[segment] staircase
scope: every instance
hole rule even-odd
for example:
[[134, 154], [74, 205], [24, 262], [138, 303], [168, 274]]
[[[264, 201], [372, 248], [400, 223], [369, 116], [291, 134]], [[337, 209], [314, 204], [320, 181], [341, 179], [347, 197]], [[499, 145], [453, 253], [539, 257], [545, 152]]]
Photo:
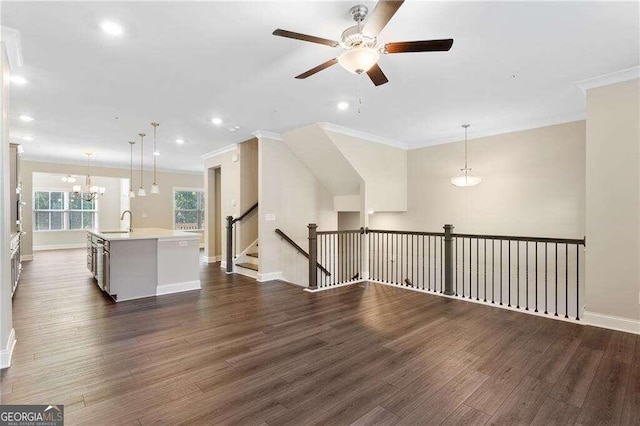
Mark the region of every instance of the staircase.
[[234, 261], [235, 268], [237, 273], [250, 277], [257, 279], [259, 267], [258, 241], [256, 241], [244, 252], [237, 257]]

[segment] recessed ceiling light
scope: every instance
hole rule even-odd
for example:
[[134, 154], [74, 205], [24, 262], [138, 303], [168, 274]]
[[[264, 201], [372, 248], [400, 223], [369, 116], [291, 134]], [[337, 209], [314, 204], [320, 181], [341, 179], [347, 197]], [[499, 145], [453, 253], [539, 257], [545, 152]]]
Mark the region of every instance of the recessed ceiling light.
[[12, 83], [16, 85], [24, 85], [29, 82], [23, 76], [17, 75], [11, 75], [10, 79], [11, 83]]
[[229, 132], [236, 132], [237, 130], [238, 129], [234, 127], [230, 127], [228, 128]]
[[159, 156], [160, 154], [160, 152], [156, 150], [156, 151], [153, 152], [154, 157], [155, 156]]
[[34, 118], [30, 116], [26, 115], [20, 115], [19, 119], [26, 122], [30, 122], [34, 120]]
[[176, 142], [178, 144], [184, 144], [184, 140], [182, 139], [176, 139], [175, 143]]
[[240, 126], [236, 125], [233, 127], [237, 130], [240, 129]]
[[337, 104], [337, 108], [341, 110], [345, 110], [349, 108], [349, 104], [350, 103], [342, 101], [344, 102], [340, 102]]
[[22, 139], [26, 141], [30, 141], [34, 140], [34, 137], [29, 135], [25, 136], [23, 136]]
[[223, 123], [222, 119], [220, 118], [214, 117], [216, 118], [212, 118], [211, 120], [214, 125], [219, 126]]
[[103, 21], [100, 25], [101, 29], [106, 33], [112, 36], [119, 36], [123, 34], [124, 32], [122, 26], [112, 21]]

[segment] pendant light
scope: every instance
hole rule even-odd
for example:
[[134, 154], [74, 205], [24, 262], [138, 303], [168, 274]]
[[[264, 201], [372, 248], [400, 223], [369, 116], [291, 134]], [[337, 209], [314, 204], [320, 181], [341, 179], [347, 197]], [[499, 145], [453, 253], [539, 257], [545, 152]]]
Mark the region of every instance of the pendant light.
[[141, 142], [141, 153], [140, 172], [141, 180], [137, 196], [142, 197], [146, 196], [146, 192], [144, 188], [143, 178], [143, 174], [144, 150], [143, 139], [146, 134], [142, 133], [137, 134], [140, 136]]
[[130, 147], [130, 173], [129, 198], [135, 198], [135, 193], [132, 188], [133, 172], [133, 151], [135, 143], [135, 141], [129, 141]]
[[473, 170], [468, 167], [468, 149], [467, 132], [470, 125], [468, 124], [463, 124], [462, 126], [465, 130], [465, 161], [464, 168], [460, 170], [457, 176], [451, 178], [451, 183], [456, 186], [462, 187], [466, 187], [478, 185], [482, 181], [482, 177], [469, 174]]
[[157, 158], [160, 154], [157, 149], [156, 134], [159, 123], [155, 122], [150, 123], [153, 127], [154, 132], [153, 137], [154, 135], [153, 154], [153, 183], [151, 189], [151, 194], [158, 194], [160, 193], [156, 178]]

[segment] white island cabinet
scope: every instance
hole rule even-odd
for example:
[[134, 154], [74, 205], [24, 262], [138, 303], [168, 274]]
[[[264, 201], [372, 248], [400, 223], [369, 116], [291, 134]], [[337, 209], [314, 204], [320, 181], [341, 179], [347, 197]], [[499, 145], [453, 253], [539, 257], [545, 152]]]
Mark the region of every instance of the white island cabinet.
[[87, 266], [92, 273], [99, 287], [117, 302], [154, 296], [201, 289], [199, 277], [199, 247], [200, 235], [186, 232], [154, 228], [144, 228], [131, 231], [89, 230], [87, 238]]

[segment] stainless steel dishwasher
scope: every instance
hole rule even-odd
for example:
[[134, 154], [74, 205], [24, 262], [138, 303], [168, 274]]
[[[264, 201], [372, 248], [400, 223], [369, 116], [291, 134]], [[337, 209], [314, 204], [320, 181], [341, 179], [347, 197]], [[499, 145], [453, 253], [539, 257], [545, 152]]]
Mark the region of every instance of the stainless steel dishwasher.
[[110, 245], [109, 241], [103, 240], [102, 250], [101, 263], [102, 263], [101, 274], [102, 284], [101, 282], [101, 287], [106, 293], [110, 295]]

